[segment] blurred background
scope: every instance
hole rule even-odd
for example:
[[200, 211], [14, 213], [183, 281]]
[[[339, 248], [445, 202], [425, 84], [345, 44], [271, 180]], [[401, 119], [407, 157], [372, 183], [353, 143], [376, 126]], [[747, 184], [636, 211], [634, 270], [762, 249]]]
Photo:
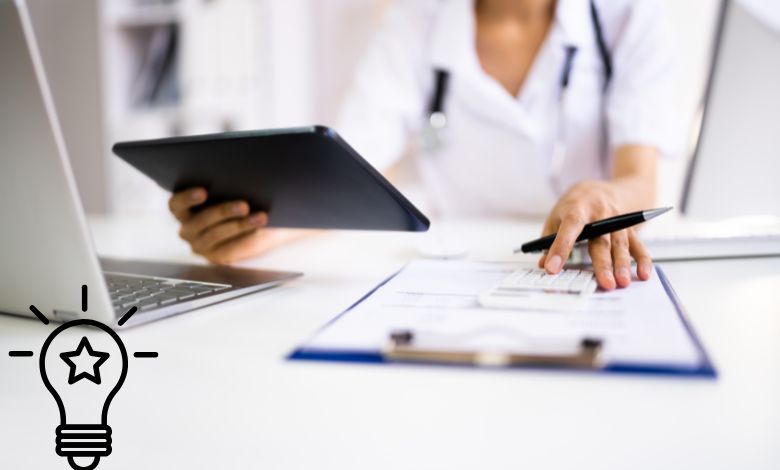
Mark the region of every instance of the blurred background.
[[[167, 211], [167, 194], [111, 154], [110, 147], [116, 141], [235, 130], [320, 124], [332, 125], [355, 66], [383, 12], [393, 0], [30, 0], [31, 13], [83, 203], [89, 213], [134, 213]], [[707, 75], [719, 4], [718, 0], [656, 0], [668, 10], [677, 45], [679, 111], [693, 139]], [[660, 204], [677, 204], [689, 152], [662, 162], [659, 189]]]

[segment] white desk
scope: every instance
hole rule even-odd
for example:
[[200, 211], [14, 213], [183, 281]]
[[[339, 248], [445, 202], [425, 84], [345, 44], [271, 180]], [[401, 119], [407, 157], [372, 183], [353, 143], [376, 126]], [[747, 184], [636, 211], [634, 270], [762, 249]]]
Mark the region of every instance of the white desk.
[[[416, 254], [414, 234], [336, 233], [300, 242], [250, 264], [258, 267], [306, 271], [305, 277], [283, 287], [121, 333], [128, 350], [159, 350], [159, 360], [131, 359], [127, 381], [113, 402], [108, 418], [114, 433], [114, 453], [98, 465], [101, 469], [327, 468], [350, 469], [623, 469], [696, 468], [719, 469], [780, 469], [780, 258], [674, 263], [663, 266], [689, 313], [690, 318], [721, 373], [717, 381], [672, 378], [531, 371], [496, 371], [418, 366], [385, 366], [292, 362], [283, 358], [311, 333]], [[54, 454], [55, 402], [42, 385], [37, 368], [37, 352], [51, 328], [29, 320], [0, 315], [0, 468], [67, 468], [66, 462]], [[94, 222], [97, 244], [103, 254], [186, 260], [192, 259], [168, 222], [126, 219]], [[493, 259], [504, 256], [518, 241], [536, 235], [537, 227], [486, 221], [464, 232], [480, 244], [471, 257]], [[8, 358], [5, 349], [36, 349], [34, 359]]]

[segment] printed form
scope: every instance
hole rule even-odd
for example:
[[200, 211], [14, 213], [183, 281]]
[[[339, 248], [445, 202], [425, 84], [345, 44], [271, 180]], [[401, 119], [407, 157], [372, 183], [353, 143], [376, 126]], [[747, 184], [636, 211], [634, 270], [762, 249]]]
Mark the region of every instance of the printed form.
[[629, 287], [608, 292], [597, 291], [584, 304], [581, 310], [544, 311], [515, 309], [511, 310], [485, 308], [478, 304], [477, 297], [522, 265], [515, 263], [416, 260], [412, 262], [365, 299], [327, 325], [299, 350], [306, 352], [329, 352], [377, 353], [386, 345], [390, 334], [400, 330], [414, 331], [416, 337], [429, 347], [468, 351], [497, 351], [525, 354], [570, 354], [577, 350], [582, 338], [601, 339], [603, 346], [601, 356], [603, 363], [648, 364], [685, 368], [700, 365], [705, 358], [672, 299], [666, 291], [657, 271], [647, 282], [633, 281]]

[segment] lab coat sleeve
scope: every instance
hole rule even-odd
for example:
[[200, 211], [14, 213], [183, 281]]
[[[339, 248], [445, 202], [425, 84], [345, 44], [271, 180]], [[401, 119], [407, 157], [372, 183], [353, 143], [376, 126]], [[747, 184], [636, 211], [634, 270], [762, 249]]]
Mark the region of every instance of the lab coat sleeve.
[[613, 78], [608, 91], [606, 109], [610, 152], [623, 145], [636, 144], [656, 147], [662, 155], [676, 155], [682, 150], [682, 123], [674, 109], [675, 91], [675, 69], [672, 37], [669, 26], [670, 19], [661, 2], [654, 0], [636, 0], [630, 4], [624, 19], [606, 40], [612, 51], [613, 65]]
[[430, 28], [432, 10], [427, 2], [418, 0], [401, 0], [393, 3], [385, 13], [380, 25], [357, 68], [351, 85], [342, 104], [337, 123], [337, 131], [370, 163], [380, 171], [385, 171], [400, 159], [423, 115], [424, 108], [426, 80], [432, 80], [432, 73], [425, 73], [424, 53]]

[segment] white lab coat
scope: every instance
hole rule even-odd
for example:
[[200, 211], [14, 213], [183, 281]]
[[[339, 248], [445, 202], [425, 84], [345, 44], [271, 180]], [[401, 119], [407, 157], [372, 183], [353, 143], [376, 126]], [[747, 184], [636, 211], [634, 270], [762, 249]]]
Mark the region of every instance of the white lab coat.
[[[410, 144], [434, 214], [445, 216], [544, 214], [550, 210], [562, 191], [583, 179], [609, 178], [612, 151], [625, 144], [655, 145], [664, 155], [676, 151], [680, 139], [673, 108], [673, 63], [669, 37], [659, 0], [601, 0], [597, 3], [614, 71], [609, 88], [603, 92], [605, 76], [590, 16], [588, 0], [559, 0], [552, 27], [533, 64], [518, 96], [512, 96], [481, 68], [475, 47], [475, 17], [473, 0], [398, 0], [389, 8], [360, 65], [341, 112], [337, 130], [381, 172], [396, 164]], [[434, 68], [450, 71], [449, 89], [444, 106], [448, 124], [442, 136], [443, 144], [434, 152], [425, 152], [418, 143], [428, 121], [428, 108], [434, 86]], [[567, 44], [578, 48], [565, 98], [561, 100], [561, 76]], [[561, 140], [565, 149], [560, 172], [552, 173], [553, 146]]]

